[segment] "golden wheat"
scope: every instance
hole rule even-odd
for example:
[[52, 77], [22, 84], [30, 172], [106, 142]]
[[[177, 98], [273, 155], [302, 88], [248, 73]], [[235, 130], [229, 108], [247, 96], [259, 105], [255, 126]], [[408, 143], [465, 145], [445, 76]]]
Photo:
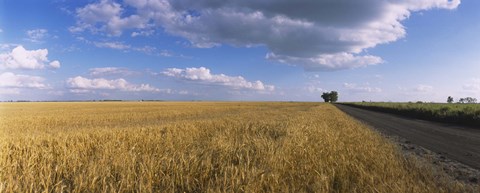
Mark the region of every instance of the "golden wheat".
[[91, 103], [0, 103], [0, 192], [454, 192], [475, 191], [470, 187], [440, 176], [430, 168], [400, 154], [395, 146], [370, 129], [350, 118], [329, 104], [308, 103], [166, 102], [125, 102]]

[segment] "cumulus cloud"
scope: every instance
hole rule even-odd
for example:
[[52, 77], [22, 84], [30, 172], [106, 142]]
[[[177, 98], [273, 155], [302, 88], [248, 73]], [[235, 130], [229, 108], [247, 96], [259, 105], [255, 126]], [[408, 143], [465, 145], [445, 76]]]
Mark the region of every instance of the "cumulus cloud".
[[34, 30], [29, 30], [26, 32], [27, 38], [27, 40], [35, 43], [39, 43], [43, 42], [43, 41], [47, 36], [48, 38], [48, 30], [44, 29], [32, 29]]
[[59, 61], [57, 60], [50, 62], [49, 65], [51, 68], [60, 68], [60, 66], [61, 66]]
[[148, 84], [144, 84], [138, 85], [127, 82], [126, 80], [121, 78], [117, 79], [110, 80], [102, 78], [95, 78], [93, 79], [85, 78], [81, 76], [76, 76], [78, 77], [68, 78], [67, 83], [71, 89], [70, 91], [74, 93], [79, 93], [88, 92], [92, 90], [116, 90], [125, 91], [138, 92], [142, 91], [149, 92], [160, 92], [161, 90], [152, 86]]
[[0, 75], [0, 88], [28, 88], [43, 89], [48, 87], [44, 84], [45, 79], [43, 77], [37, 76], [24, 75], [20, 74], [15, 74], [11, 72], [5, 72], [1, 74]]
[[[31, 50], [27, 50], [22, 46], [20, 45], [16, 47], [9, 53], [0, 53], [0, 68], [15, 69], [43, 69], [49, 61], [48, 56], [48, 50], [46, 49]], [[60, 62], [56, 60], [51, 62], [46, 66], [50, 67], [55, 68], [60, 68]]]
[[[77, 21], [75, 26], [68, 28], [72, 32], [79, 32], [89, 30], [93, 32], [106, 31], [111, 35], [118, 36], [122, 34], [122, 30], [130, 28], [141, 29], [145, 28], [146, 21], [148, 18], [136, 15], [132, 15], [124, 17], [121, 16], [124, 10], [120, 4], [109, 0], [101, 0], [100, 2], [86, 5], [85, 7], [76, 9], [76, 15]], [[96, 27], [101, 26], [98, 28]]]
[[360, 85], [353, 83], [344, 83], [343, 86], [349, 91], [363, 93], [377, 93], [382, 92], [382, 89], [377, 87], [372, 87], [367, 84], [365, 85]]
[[259, 80], [255, 81], [248, 81], [241, 76], [228, 76], [224, 74], [212, 74], [209, 69], [203, 67], [198, 68], [187, 68], [183, 69], [173, 68], [169, 68], [162, 72], [163, 75], [183, 80], [196, 82], [198, 83], [210, 85], [219, 85], [226, 86], [237, 89], [247, 89], [263, 91], [272, 91], [276, 88], [272, 85], [267, 85], [260, 81]]
[[[105, 0], [96, 3], [90, 4], [76, 10], [77, 25], [72, 27], [72, 31], [83, 31], [88, 29], [93, 32], [105, 32], [111, 35], [121, 35], [122, 31], [129, 29], [143, 30], [147, 29], [161, 29], [173, 35], [185, 38], [195, 47], [211, 47], [223, 44], [228, 44], [236, 46], [265, 46], [270, 50], [265, 58], [289, 64], [302, 66], [308, 70], [330, 70], [360, 67], [382, 63], [381, 57], [366, 54], [366, 49], [374, 47], [378, 45], [396, 41], [405, 36], [406, 32], [401, 22], [408, 18], [412, 12], [433, 9], [454, 9], [460, 4], [460, 0], [387, 0], [383, 1], [373, 0], [360, 1], [354, 0], [337, 1], [325, 0], [306, 0], [302, 1], [280, 0], [253, 0], [231, 1], [193, 0], [126, 0], [121, 4]], [[130, 7], [133, 11], [129, 14], [125, 14], [124, 7]], [[140, 34], [132, 32], [132, 36]]]

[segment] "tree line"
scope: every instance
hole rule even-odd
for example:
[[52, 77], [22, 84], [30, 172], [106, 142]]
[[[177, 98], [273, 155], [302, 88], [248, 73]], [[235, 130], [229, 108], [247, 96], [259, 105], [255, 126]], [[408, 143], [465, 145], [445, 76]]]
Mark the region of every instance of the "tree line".
[[[464, 98], [460, 98], [457, 103], [477, 103], [477, 99], [472, 97], [468, 97]], [[448, 95], [447, 102], [448, 103], [453, 103], [454, 101], [453, 97], [449, 96]]]

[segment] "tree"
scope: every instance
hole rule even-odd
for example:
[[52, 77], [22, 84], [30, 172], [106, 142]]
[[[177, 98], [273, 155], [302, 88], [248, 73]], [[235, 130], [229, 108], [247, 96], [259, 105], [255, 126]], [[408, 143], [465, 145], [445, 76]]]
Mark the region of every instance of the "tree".
[[476, 103], [477, 101], [477, 99], [475, 98], [470, 97], [466, 97], [465, 99], [467, 103]]
[[338, 92], [334, 91], [330, 91], [332, 92], [326, 92], [322, 93], [321, 97], [323, 98], [325, 102], [336, 102], [338, 99]]
[[460, 98], [458, 103], [476, 103], [477, 101], [477, 99], [475, 98], [469, 97], [465, 97], [467, 98]]
[[447, 101], [448, 103], [452, 103], [454, 101], [453, 97], [449, 96], [448, 95]]
[[324, 102], [330, 102], [331, 101], [330, 94], [329, 92], [324, 92], [321, 96], [324, 100]]
[[338, 99], [338, 92], [334, 91], [332, 91], [330, 92], [331, 98], [331, 102], [336, 102]]

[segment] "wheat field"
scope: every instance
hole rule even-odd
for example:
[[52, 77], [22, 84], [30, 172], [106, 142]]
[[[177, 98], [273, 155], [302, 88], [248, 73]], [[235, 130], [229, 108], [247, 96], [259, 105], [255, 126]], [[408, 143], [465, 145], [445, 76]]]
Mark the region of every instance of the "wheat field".
[[441, 173], [413, 158], [403, 156], [396, 146], [372, 130], [349, 117], [330, 104], [272, 102], [56, 102], [46, 103], [0, 103], [0, 192], [466, 192], [475, 190], [464, 184], [450, 180]]

